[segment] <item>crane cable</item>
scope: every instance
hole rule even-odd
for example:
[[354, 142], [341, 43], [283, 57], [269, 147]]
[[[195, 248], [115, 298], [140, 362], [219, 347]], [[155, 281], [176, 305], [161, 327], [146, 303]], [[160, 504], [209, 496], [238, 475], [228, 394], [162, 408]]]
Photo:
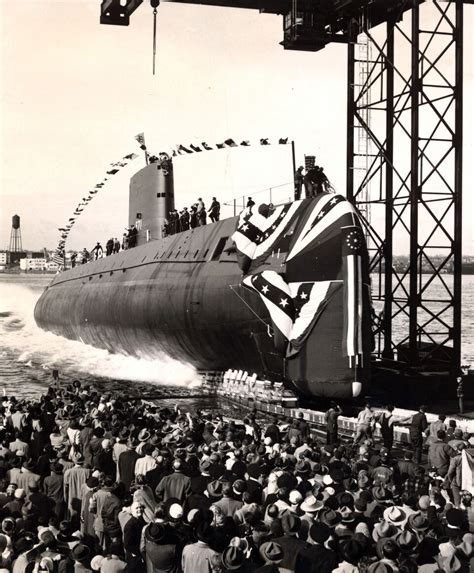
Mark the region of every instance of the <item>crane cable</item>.
[[160, 0], [150, 0], [150, 3], [153, 8], [153, 75], [155, 75], [155, 70], [156, 50], [157, 25], [157, 8], [160, 4]]

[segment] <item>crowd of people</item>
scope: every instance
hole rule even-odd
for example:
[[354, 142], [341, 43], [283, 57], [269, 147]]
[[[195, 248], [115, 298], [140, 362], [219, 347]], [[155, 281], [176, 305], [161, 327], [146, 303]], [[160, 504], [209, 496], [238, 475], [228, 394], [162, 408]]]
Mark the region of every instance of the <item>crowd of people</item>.
[[198, 198], [197, 202], [190, 206], [189, 211], [186, 206], [180, 211], [174, 209], [170, 211], [163, 227], [163, 236], [173, 235], [182, 231], [186, 231], [207, 224], [208, 215], [211, 223], [219, 221], [220, 217], [220, 203], [214, 196], [210, 206], [207, 211], [202, 198]]
[[78, 262], [78, 253], [74, 252], [71, 255], [71, 267], [74, 268], [79, 263], [84, 264], [90, 261], [95, 260], [118, 253], [122, 250], [126, 250], [135, 247], [137, 243], [138, 228], [133, 224], [123, 235], [121, 243], [116, 236], [114, 239], [113, 237], [109, 238], [105, 244], [105, 251], [100, 242], [97, 242], [95, 246], [90, 251], [86, 248], [83, 249], [80, 254], [80, 259]]
[[[101, 393], [76, 381], [69, 385], [53, 384], [39, 400], [21, 400], [5, 396], [1, 404], [0, 491], [0, 572], [67, 572], [226, 573], [314, 573], [469, 572], [472, 561], [474, 521], [471, 494], [460, 490], [460, 452], [469, 445], [470, 436], [444, 425], [443, 417], [429, 426], [421, 423], [429, 440], [428, 465], [418, 463], [409, 450], [398, 460], [388, 448], [374, 443], [370, 428], [382, 422], [380, 413], [373, 417], [365, 414], [366, 429], [351, 442], [341, 442], [337, 429], [341, 409], [333, 403], [328, 411], [328, 443], [322, 443], [313, 436], [305, 418], [263, 420], [252, 414], [241, 421], [223, 419], [217, 411], [206, 412], [161, 408], [151, 403]], [[421, 409], [414, 422], [417, 429], [424, 413]]]

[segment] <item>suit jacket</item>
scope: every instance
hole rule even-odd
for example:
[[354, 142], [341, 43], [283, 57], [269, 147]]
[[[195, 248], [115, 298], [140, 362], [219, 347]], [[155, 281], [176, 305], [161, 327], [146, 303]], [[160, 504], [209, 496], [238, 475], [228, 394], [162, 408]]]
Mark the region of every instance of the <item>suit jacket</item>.
[[331, 573], [338, 565], [338, 559], [336, 553], [328, 549], [321, 545], [311, 545], [302, 550], [297, 557], [295, 569], [295, 573]]
[[283, 548], [283, 560], [279, 565], [283, 568], [289, 569], [293, 571], [295, 568], [297, 558], [299, 553], [307, 548], [307, 543], [295, 536], [285, 535], [272, 540]]

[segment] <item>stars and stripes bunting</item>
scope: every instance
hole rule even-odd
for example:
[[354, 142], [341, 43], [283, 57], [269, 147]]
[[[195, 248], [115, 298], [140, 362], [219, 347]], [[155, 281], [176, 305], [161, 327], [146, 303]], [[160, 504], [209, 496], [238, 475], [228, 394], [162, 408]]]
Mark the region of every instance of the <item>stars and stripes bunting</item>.
[[331, 298], [342, 286], [342, 281], [314, 281], [310, 282], [300, 282], [288, 283], [293, 300], [293, 304], [295, 309], [295, 316], [293, 325], [290, 336], [290, 343], [288, 348], [287, 355], [293, 355], [297, 353], [313, 328], [315, 323]]
[[362, 229], [356, 225], [342, 227], [341, 232], [342, 252], [344, 271], [344, 322], [343, 351], [344, 355], [349, 357], [349, 362], [352, 367], [354, 358], [356, 366], [360, 363], [360, 358], [363, 354], [362, 312], [363, 310], [362, 252], [365, 243]]
[[294, 306], [289, 287], [282, 277], [274, 271], [262, 271], [264, 272], [248, 276], [243, 279], [243, 284], [249, 288], [257, 291], [268, 310], [274, 327], [288, 340], [291, 332], [294, 316]]
[[232, 237], [237, 249], [251, 259], [254, 259], [261, 256], [270, 249], [275, 242], [283, 233], [297, 212], [303, 201], [296, 201], [291, 203], [277, 207], [270, 216], [266, 217], [257, 212], [254, 206], [251, 212], [248, 208], [240, 215], [237, 228]]
[[335, 223], [345, 215], [352, 215], [356, 216], [355, 208], [343, 196], [335, 194], [322, 195], [316, 203], [311, 214], [308, 218], [303, 228], [299, 234], [288, 255], [286, 260], [288, 261], [298, 255], [320, 237], [324, 231], [335, 225]]

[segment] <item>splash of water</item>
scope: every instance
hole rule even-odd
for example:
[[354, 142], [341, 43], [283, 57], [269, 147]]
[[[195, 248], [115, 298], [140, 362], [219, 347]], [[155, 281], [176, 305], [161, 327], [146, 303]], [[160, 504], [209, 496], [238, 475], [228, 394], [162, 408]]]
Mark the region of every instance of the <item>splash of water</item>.
[[40, 366], [46, 369], [58, 369], [65, 374], [76, 375], [82, 373], [94, 376], [122, 380], [153, 383], [163, 385], [177, 385], [189, 387], [200, 386], [199, 376], [192, 366], [177, 361], [163, 354], [160, 358], [149, 359], [145, 355], [138, 358], [110, 353], [106, 350], [98, 349], [80, 342], [72, 341], [42, 330], [35, 323], [33, 313], [35, 305], [41, 293], [40, 289], [34, 290], [21, 284], [0, 284], [0, 346], [15, 360], [27, 366]]

